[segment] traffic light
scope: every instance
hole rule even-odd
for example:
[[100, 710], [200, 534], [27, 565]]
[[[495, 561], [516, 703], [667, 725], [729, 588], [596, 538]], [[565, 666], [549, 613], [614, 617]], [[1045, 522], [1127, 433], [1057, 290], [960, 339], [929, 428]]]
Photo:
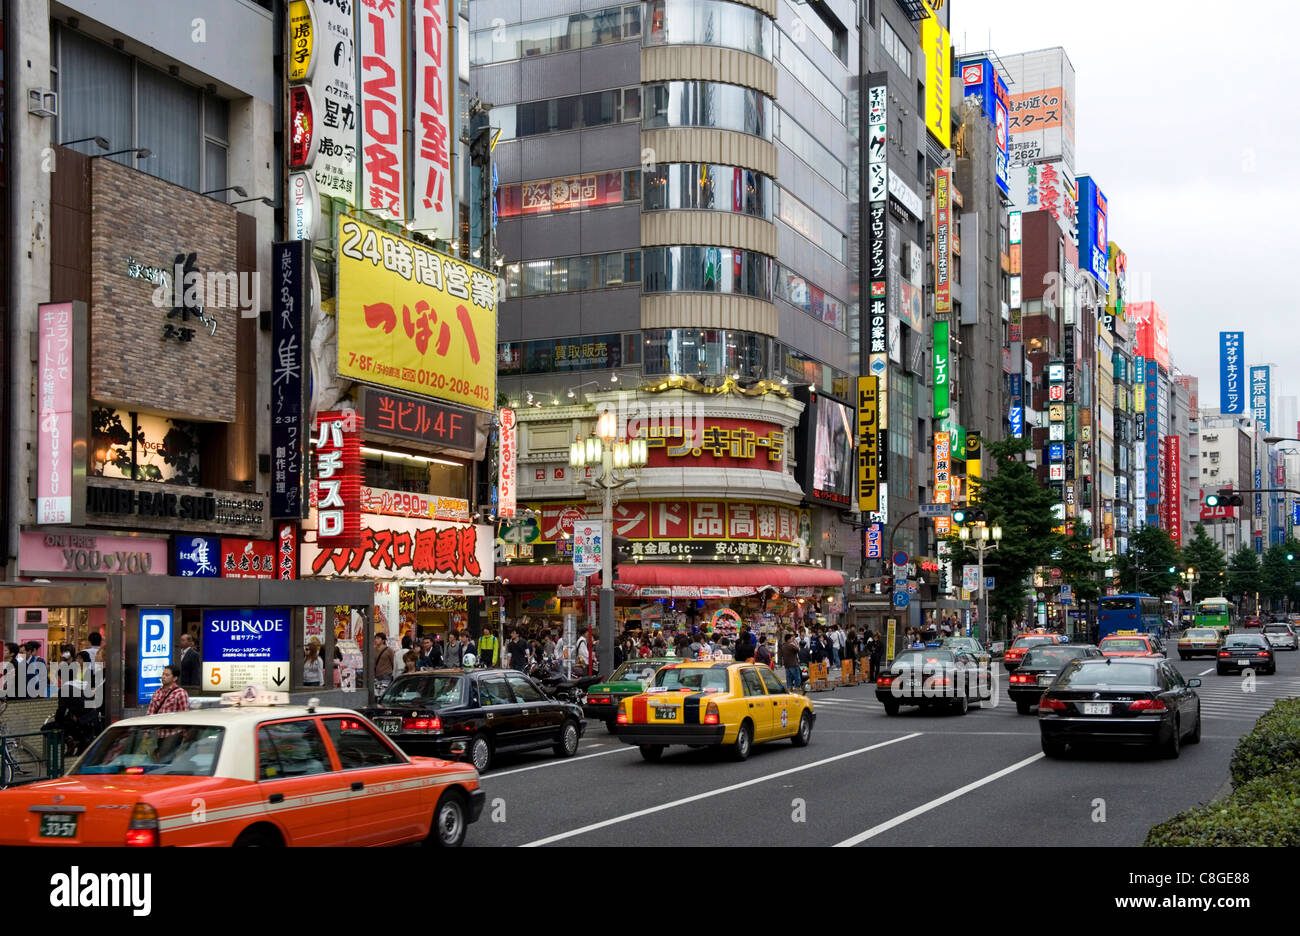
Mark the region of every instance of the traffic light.
[[621, 562], [632, 560], [631, 542], [625, 537], [613, 536], [612, 541], [613, 552], [611, 556], [612, 572], [613, 581], [619, 581], [619, 567]]
[[970, 523], [983, 522], [987, 521], [987, 514], [983, 509], [969, 508], [958, 508], [952, 512], [952, 519], [954, 523], [960, 525]]
[[1240, 507], [1244, 505], [1244, 500], [1242, 495], [1235, 493], [1229, 488], [1220, 488], [1216, 494], [1208, 495], [1205, 500], [1206, 506], [1213, 508], [1216, 507]]

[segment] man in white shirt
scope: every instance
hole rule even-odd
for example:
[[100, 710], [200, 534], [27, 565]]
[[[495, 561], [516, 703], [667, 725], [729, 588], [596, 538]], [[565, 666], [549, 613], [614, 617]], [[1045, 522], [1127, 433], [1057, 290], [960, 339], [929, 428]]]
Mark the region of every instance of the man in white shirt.
[[579, 669], [582, 675], [586, 675], [589, 667], [589, 653], [587, 636], [588, 632], [587, 627], [580, 628], [576, 646], [576, 655]]

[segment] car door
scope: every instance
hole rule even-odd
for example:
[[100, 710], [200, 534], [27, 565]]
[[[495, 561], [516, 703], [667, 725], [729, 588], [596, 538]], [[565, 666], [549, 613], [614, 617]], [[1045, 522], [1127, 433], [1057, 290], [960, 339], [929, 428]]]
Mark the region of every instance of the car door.
[[773, 714], [771, 705], [757, 667], [747, 666], [740, 670], [740, 681], [744, 700], [747, 704], [747, 713], [754, 725], [754, 739], [756, 743], [768, 740], [772, 737]]
[[521, 736], [520, 744], [535, 745], [554, 743], [558, 738], [563, 719], [562, 704], [549, 699], [522, 673], [509, 672], [506, 677], [520, 711]]
[[793, 736], [798, 731], [798, 716], [801, 704], [795, 696], [791, 695], [769, 667], [757, 667], [757, 671], [763, 682], [771, 702], [772, 737], [776, 738]]
[[499, 749], [519, 746], [527, 743], [529, 726], [525, 723], [528, 717], [522, 714], [523, 707], [517, 703], [504, 672], [492, 672], [480, 676], [477, 681], [480, 707], [494, 746]]
[[266, 722], [259, 725], [256, 739], [258, 772], [255, 792], [264, 817], [284, 830], [289, 846], [334, 846], [347, 844], [349, 840], [349, 815], [345, 780], [332, 759], [315, 718], [299, 718]]
[[350, 829], [348, 845], [378, 845], [420, 838], [429, 831], [431, 811], [422, 801], [422, 785], [408, 759], [386, 738], [366, 721], [354, 715], [324, 716], [322, 722], [337, 757], [346, 796]]

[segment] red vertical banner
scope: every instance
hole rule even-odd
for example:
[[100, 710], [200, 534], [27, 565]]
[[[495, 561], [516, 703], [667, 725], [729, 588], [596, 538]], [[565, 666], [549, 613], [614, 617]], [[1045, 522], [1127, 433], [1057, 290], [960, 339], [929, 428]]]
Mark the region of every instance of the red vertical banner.
[[315, 448], [317, 523], [317, 541], [322, 548], [355, 548], [360, 545], [361, 523], [361, 462], [360, 447], [361, 419], [355, 410], [323, 412], [317, 416]]
[[1168, 528], [1173, 540], [1181, 546], [1182, 542], [1181, 517], [1181, 490], [1179, 470], [1180, 456], [1180, 438], [1176, 436], [1169, 436], [1164, 441], [1166, 464], [1165, 477], [1165, 487], [1167, 504], [1166, 511]]
[[295, 523], [281, 523], [277, 525], [276, 548], [276, 565], [275, 578], [279, 580], [293, 580], [297, 578], [298, 556], [297, 527]]

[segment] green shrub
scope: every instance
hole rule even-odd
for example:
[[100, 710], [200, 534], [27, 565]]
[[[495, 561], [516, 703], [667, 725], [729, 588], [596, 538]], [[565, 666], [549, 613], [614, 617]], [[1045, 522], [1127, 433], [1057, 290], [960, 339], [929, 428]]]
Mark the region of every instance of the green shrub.
[[1200, 847], [1243, 846], [1300, 847], [1300, 768], [1292, 768], [1258, 778], [1242, 785], [1228, 799], [1182, 812], [1151, 829], [1144, 844], [1157, 847]]
[[1238, 741], [1230, 765], [1230, 774], [1235, 789], [1274, 772], [1300, 766], [1300, 699], [1279, 700], [1271, 710], [1258, 720], [1255, 727]]

